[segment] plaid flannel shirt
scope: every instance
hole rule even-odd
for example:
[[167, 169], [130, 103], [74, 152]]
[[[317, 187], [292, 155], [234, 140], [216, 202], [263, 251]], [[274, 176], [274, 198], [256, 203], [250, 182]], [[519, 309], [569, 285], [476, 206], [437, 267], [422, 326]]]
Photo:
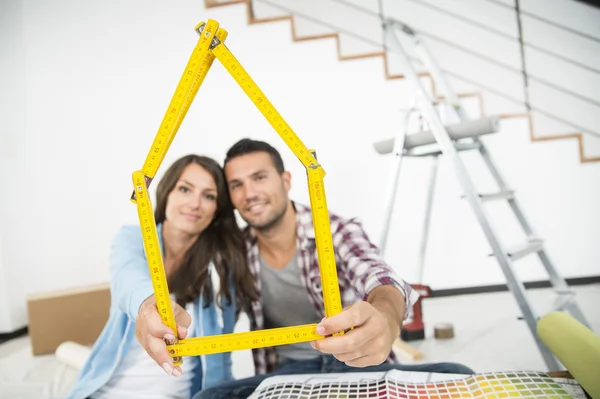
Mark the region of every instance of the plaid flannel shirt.
[[[344, 308], [360, 300], [366, 300], [370, 292], [378, 286], [389, 284], [399, 289], [404, 294], [407, 315], [410, 308], [419, 297], [418, 293], [409, 285], [397, 276], [381, 257], [378, 248], [370, 242], [360, 223], [356, 219], [345, 220], [330, 213], [331, 229], [336, 259], [336, 264], [342, 302]], [[324, 317], [324, 305], [311, 211], [308, 207], [293, 202], [296, 211], [297, 233], [298, 265], [301, 272], [302, 283], [306, 289], [309, 300], [314, 306], [319, 317]], [[253, 349], [253, 354], [256, 375], [274, 371], [277, 365], [277, 352], [273, 347]], [[259, 251], [256, 236], [248, 226], [245, 231], [247, 240], [249, 265], [256, 282], [258, 292], [261, 292]], [[249, 312], [250, 324], [253, 331], [264, 329], [264, 317], [262, 300], [252, 302]], [[392, 351], [387, 362], [396, 362]]]

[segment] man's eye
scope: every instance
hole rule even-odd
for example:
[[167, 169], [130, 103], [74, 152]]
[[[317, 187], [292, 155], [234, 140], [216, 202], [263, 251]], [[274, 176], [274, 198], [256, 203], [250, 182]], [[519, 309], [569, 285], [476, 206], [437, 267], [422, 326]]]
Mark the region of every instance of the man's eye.
[[242, 185], [238, 183], [235, 183], [230, 185], [230, 190], [233, 190], [238, 188]]
[[267, 177], [264, 175], [258, 175], [256, 178], [256, 180], [262, 180]]

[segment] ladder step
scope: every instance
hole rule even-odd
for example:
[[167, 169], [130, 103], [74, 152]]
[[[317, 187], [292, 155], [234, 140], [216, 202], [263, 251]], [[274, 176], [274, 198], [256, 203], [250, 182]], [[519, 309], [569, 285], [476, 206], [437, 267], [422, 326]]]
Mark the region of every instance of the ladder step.
[[513, 199], [514, 197], [514, 190], [502, 190], [500, 191], [495, 193], [479, 194], [480, 197], [482, 201], [486, 202], [487, 201], [491, 201], [501, 199]]
[[[543, 250], [543, 240], [539, 238], [533, 237], [529, 237], [527, 243], [523, 245], [518, 246], [507, 249], [507, 255], [514, 261], [524, 257], [530, 254], [539, 252]], [[488, 256], [495, 256], [493, 253]]]
[[[456, 124], [445, 126], [446, 131], [452, 140], [458, 140], [468, 138], [473, 138], [497, 132], [499, 128], [499, 118], [495, 116], [493, 117], [486, 117], [478, 119], [470, 120]], [[417, 147], [436, 143], [436, 139], [431, 131], [420, 131], [415, 133], [406, 135], [404, 142], [404, 149], [409, 150]], [[395, 138], [391, 138], [379, 141], [373, 144], [376, 151], [380, 154], [392, 153], [394, 146]]]
[[[515, 194], [514, 190], [501, 190], [501, 191], [493, 193], [479, 194], [480, 199], [484, 202], [497, 200], [504, 199], [513, 199]], [[461, 198], [466, 198], [466, 196], [462, 194]]]
[[513, 260], [517, 260], [526, 256], [530, 254], [539, 252], [543, 250], [543, 240], [535, 238], [537, 239], [530, 239], [528, 243], [524, 245], [518, 247], [512, 248], [508, 250], [508, 256]]
[[[414, 148], [406, 151], [404, 155], [407, 156], [417, 157], [434, 156], [438, 156], [443, 154], [443, 152], [437, 145], [432, 148], [427, 149], [420, 147]], [[478, 142], [454, 142], [454, 146], [457, 151], [464, 151], [468, 150], [479, 149], [482, 145]]]
[[554, 305], [554, 310], [559, 311], [563, 311], [567, 309], [572, 305], [575, 298], [574, 292], [570, 291], [565, 291], [567, 292], [562, 292], [558, 294]]

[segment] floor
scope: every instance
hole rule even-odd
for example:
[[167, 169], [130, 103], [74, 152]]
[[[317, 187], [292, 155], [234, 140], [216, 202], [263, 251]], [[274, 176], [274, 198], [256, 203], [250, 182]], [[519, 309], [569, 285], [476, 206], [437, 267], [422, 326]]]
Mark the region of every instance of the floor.
[[[545, 371], [546, 367], [524, 322], [518, 319], [519, 313], [517, 305], [509, 292], [493, 293], [426, 299], [423, 306], [427, 338], [422, 341], [411, 341], [411, 345], [424, 353], [423, 362], [450, 361], [463, 363], [478, 372], [516, 370]], [[33, 357], [30, 352], [29, 341], [26, 335], [0, 345], [0, 398], [34, 398], [39, 399], [62, 398], [72, 385], [77, 374], [76, 370], [58, 360], [52, 355]], [[600, 333], [600, 312], [593, 310], [600, 302], [600, 284], [574, 287], [580, 305], [595, 332]], [[234, 352], [234, 375], [239, 378], [252, 375], [253, 367], [249, 351]], [[549, 310], [554, 296], [550, 289], [529, 290], [531, 302], [540, 313]], [[437, 340], [433, 338], [433, 326], [438, 323], [452, 323], [456, 337], [448, 340]], [[237, 329], [243, 331], [248, 320], [241, 320]], [[403, 363], [410, 363], [404, 358]]]

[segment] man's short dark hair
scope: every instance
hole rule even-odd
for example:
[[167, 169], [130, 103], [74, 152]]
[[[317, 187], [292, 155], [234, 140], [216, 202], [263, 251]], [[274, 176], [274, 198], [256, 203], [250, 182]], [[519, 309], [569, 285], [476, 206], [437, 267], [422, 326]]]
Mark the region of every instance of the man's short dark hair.
[[227, 152], [223, 166], [224, 166], [235, 157], [258, 152], [265, 152], [269, 154], [274, 165], [279, 174], [282, 174], [285, 170], [282, 158], [279, 152], [269, 144], [262, 141], [245, 138], [235, 143]]

